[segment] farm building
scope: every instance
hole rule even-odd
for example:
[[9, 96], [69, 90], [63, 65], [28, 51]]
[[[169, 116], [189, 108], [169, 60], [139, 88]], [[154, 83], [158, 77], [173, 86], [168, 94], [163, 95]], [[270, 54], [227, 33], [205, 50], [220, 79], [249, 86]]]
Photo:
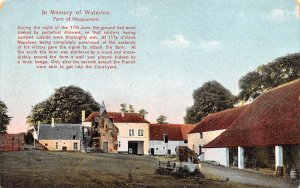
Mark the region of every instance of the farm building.
[[14, 134], [9, 134], [2, 132], [0, 132], [0, 151], [19, 151], [24, 150], [24, 133]]
[[100, 106], [100, 112], [93, 112], [84, 122], [91, 122], [94, 133], [91, 133], [94, 135], [93, 139], [97, 141], [97, 145], [101, 151], [108, 153], [123, 153], [136, 154], [140, 155], [149, 153], [149, 122], [143, 118], [140, 114], [136, 113], [109, 112], [107, 113], [104, 103]]
[[45, 124], [39, 125], [37, 134], [37, 138], [38, 142], [47, 148], [48, 150], [53, 151], [77, 151], [81, 150], [82, 146], [82, 139], [83, 135], [82, 128], [82, 124], [61, 124], [63, 123], [56, 124], [54, 121], [54, 117], [51, 124]]
[[193, 150], [199, 155], [200, 155], [200, 159], [204, 161], [211, 160], [219, 162], [222, 165], [229, 166], [229, 156], [224, 158], [229, 152], [229, 150], [225, 148], [202, 148], [207, 144], [214, 139], [224, 132], [241, 113], [245, 110], [246, 106], [237, 107], [212, 114], [211, 114], [204, 118], [203, 120], [196, 124], [195, 128], [190, 131], [188, 135], [188, 147]]
[[153, 155], [176, 155], [176, 148], [179, 146], [187, 146], [188, 142], [188, 132], [194, 128], [195, 126], [191, 124], [151, 124], [150, 127], [150, 153]]
[[296, 168], [299, 173], [300, 167], [300, 99], [300, 79], [270, 90], [261, 95], [245, 108], [243, 112], [233, 121], [228, 129], [205, 146], [207, 148], [221, 148], [225, 149], [231, 148], [231, 151], [237, 156], [238, 162], [238, 167], [241, 169], [248, 165], [254, 165], [257, 167], [272, 167], [276, 169], [285, 165], [288, 165], [292, 168]]

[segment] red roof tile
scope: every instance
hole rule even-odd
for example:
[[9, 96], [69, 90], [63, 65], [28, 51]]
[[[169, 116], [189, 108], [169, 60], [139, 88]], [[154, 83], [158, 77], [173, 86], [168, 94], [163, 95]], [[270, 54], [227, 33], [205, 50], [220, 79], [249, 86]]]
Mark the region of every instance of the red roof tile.
[[163, 134], [168, 134], [168, 139], [171, 140], [175, 141], [176, 140], [183, 140], [181, 141], [187, 140], [187, 134], [190, 130], [194, 128], [195, 125], [189, 124], [151, 124], [150, 127], [150, 140], [163, 140]]
[[84, 122], [93, 122], [97, 116], [98, 118], [100, 114], [99, 112], [98, 112], [92, 112], [85, 120]]
[[189, 132], [189, 134], [193, 133], [197, 133], [210, 131], [226, 129], [233, 123], [235, 119], [241, 115], [241, 113], [245, 110], [248, 105], [238, 107], [229, 109], [206, 116], [205, 118], [198, 123], [197, 123], [195, 128]]
[[207, 145], [205, 147], [217, 147], [256, 146], [268, 146], [294, 144], [300, 144], [300, 79], [297, 80], [271, 90], [261, 95], [247, 107], [241, 116], [238, 117], [226, 131]]
[[[107, 113], [110, 119], [111, 117], [115, 123], [149, 123], [148, 121], [143, 118], [140, 114], [136, 113], [124, 113], [124, 115], [123, 117], [121, 112], [107, 112]], [[98, 112], [92, 112], [85, 120], [85, 122], [90, 122], [95, 121], [95, 118], [98, 117], [99, 117], [100, 113]]]
[[124, 113], [124, 115], [123, 117], [121, 112], [108, 112], [109, 119], [110, 118], [112, 118], [115, 123], [150, 123], [145, 119], [138, 113]]

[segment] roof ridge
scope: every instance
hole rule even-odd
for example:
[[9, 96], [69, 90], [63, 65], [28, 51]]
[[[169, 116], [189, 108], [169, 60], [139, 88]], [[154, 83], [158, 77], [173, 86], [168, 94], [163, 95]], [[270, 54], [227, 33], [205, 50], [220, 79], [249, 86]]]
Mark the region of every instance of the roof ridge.
[[282, 84], [279, 85], [273, 88], [268, 89], [264, 91], [261, 95], [256, 98], [258, 98], [263, 94], [273, 91], [279, 89], [283, 87], [285, 87], [289, 85], [293, 84], [297, 82], [300, 82], [300, 78], [293, 80], [289, 82]]

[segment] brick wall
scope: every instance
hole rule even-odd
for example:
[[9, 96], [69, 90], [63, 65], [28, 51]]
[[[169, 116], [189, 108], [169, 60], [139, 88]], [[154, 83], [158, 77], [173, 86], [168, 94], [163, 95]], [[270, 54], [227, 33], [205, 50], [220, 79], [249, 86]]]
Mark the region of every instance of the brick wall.
[[24, 133], [14, 134], [0, 133], [0, 151], [17, 151], [24, 150]]

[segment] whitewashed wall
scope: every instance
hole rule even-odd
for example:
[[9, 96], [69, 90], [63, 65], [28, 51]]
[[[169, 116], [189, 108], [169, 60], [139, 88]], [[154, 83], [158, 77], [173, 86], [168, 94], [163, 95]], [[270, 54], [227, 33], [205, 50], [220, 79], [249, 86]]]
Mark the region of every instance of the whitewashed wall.
[[164, 143], [164, 141], [152, 140], [150, 140], [150, 148], [154, 148], [154, 155], [166, 155], [168, 150], [171, 150], [171, 155], [176, 155], [176, 150], [175, 150], [177, 146], [187, 146], [187, 143], [184, 143], [184, 141], [170, 141], [169, 139], [168, 143]]
[[[120, 141], [120, 147], [118, 147], [118, 152], [128, 152], [128, 141], [142, 141], [144, 144], [142, 148], [142, 146], [138, 146], [139, 150], [142, 149], [143, 149], [143, 153], [138, 153], [148, 155], [149, 153], [149, 123], [114, 123], [119, 130], [118, 141], [119, 143]], [[129, 136], [129, 129], [134, 129], [134, 136]], [[143, 130], [143, 136], [138, 136], [138, 129]]]
[[222, 165], [226, 166], [227, 168], [229, 165], [229, 149], [227, 148], [203, 148], [204, 155], [204, 159], [205, 161], [209, 160], [218, 162]]
[[[220, 130], [210, 131], [204, 132], [202, 133], [203, 137], [201, 140], [200, 133], [196, 133], [188, 134], [188, 148], [194, 150], [199, 156], [199, 146], [203, 146], [207, 144], [217, 137], [227, 129], [224, 129]], [[203, 150], [202, 151], [203, 153]]]

